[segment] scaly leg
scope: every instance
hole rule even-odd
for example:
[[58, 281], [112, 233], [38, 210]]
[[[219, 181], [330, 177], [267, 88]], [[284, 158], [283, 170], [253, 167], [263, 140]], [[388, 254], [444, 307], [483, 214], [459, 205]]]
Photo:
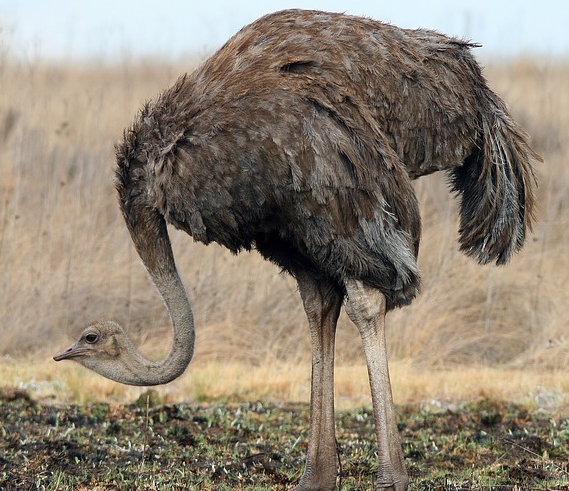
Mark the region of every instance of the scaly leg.
[[323, 281], [318, 281], [307, 275], [301, 273], [297, 278], [299, 289], [309, 323], [312, 347], [312, 367], [310, 417], [310, 425], [308, 439], [308, 448], [304, 473], [299, 482], [291, 491], [330, 491], [335, 489], [338, 464], [338, 460], [335, 436], [334, 405], [334, 350], [336, 325], [343, 299], [343, 292], [335, 286]]
[[357, 280], [346, 280], [345, 284], [348, 298], [345, 311], [360, 331], [368, 369], [374, 413], [375, 427], [378, 444], [379, 461], [378, 472], [375, 483], [375, 490], [406, 491], [409, 479], [405, 467], [403, 454], [398, 431], [396, 417], [393, 402], [388, 367], [385, 334], [385, 324], [386, 302], [384, 295], [378, 290], [368, 286]]

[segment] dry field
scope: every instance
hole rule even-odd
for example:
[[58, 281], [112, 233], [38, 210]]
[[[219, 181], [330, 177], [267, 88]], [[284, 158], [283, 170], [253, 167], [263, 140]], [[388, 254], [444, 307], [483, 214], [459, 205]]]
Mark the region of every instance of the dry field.
[[[0, 287], [0, 376], [5, 384], [19, 384], [41, 395], [76, 401], [134, 396], [127, 389], [91, 376], [78, 366], [53, 363], [51, 354], [68, 344], [87, 322], [110, 317], [124, 324], [144, 352], [159, 357], [168, 350], [169, 319], [133, 248], [119, 212], [112, 183], [113, 147], [143, 101], [149, 99], [194, 65], [195, 59], [178, 65], [128, 61], [118, 66], [55, 66], [36, 61], [15, 63], [5, 53], [0, 55]], [[389, 314], [389, 342], [396, 399], [455, 398], [488, 395], [569, 404], [569, 337], [566, 326], [569, 322], [569, 157], [567, 142], [569, 131], [569, 63], [525, 60], [487, 66], [486, 73], [493, 88], [508, 102], [514, 115], [532, 135], [535, 148], [546, 160], [539, 172], [539, 221], [524, 250], [506, 268], [480, 267], [457, 251], [456, 205], [442, 176], [429, 176], [416, 183], [424, 221], [420, 264], [423, 274], [423, 292], [412, 306]], [[202, 399], [221, 397], [224, 392], [235, 399], [260, 397], [307, 400], [309, 370], [309, 334], [294, 282], [254, 253], [235, 256], [213, 245], [206, 248], [172, 229], [175, 255], [194, 307], [198, 334], [194, 364], [182, 380], [164, 389], [164, 397]], [[339, 396], [358, 404], [367, 386], [358, 336], [352, 325], [342, 316], [338, 338]]]

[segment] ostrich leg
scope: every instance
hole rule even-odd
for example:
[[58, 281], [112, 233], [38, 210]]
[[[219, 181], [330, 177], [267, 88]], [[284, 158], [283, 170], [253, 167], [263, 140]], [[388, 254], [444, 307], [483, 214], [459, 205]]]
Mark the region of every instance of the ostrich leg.
[[300, 293], [308, 319], [311, 334], [312, 352], [312, 369], [309, 436], [305, 470], [298, 484], [292, 491], [330, 491], [335, 489], [338, 462], [335, 435], [334, 408], [334, 349], [336, 325], [343, 299], [343, 295], [336, 286], [316, 280], [305, 274], [298, 274], [297, 279]]
[[362, 340], [368, 369], [374, 413], [375, 428], [378, 444], [379, 465], [374, 490], [405, 491], [409, 480], [405, 467], [393, 402], [388, 367], [385, 334], [385, 323], [386, 303], [384, 295], [379, 291], [356, 280], [345, 280], [348, 299], [346, 306], [346, 312], [359, 330]]

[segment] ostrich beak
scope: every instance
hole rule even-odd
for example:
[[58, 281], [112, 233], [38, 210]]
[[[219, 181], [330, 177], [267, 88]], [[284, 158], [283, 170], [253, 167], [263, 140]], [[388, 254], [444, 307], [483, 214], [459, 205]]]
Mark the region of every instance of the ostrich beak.
[[55, 355], [53, 358], [56, 361], [60, 361], [66, 359], [71, 359], [87, 355], [95, 351], [94, 349], [81, 345], [77, 343], [73, 345], [67, 349]]

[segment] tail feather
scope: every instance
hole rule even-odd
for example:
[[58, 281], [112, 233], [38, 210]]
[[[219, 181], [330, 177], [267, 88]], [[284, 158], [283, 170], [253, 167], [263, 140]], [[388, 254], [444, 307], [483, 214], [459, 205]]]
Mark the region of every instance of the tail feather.
[[477, 147], [461, 166], [453, 169], [450, 176], [451, 186], [461, 197], [459, 237], [460, 248], [464, 253], [477, 259], [479, 263], [484, 264], [494, 261], [498, 264], [505, 264], [513, 253], [519, 251], [523, 245], [527, 232], [531, 230], [534, 219], [536, 180], [532, 164], [543, 160], [529, 147], [528, 136], [520, 126], [515, 123], [508, 113], [503, 102], [492, 93], [485, 93], [487, 102], [485, 109], [481, 111], [481, 133]]

